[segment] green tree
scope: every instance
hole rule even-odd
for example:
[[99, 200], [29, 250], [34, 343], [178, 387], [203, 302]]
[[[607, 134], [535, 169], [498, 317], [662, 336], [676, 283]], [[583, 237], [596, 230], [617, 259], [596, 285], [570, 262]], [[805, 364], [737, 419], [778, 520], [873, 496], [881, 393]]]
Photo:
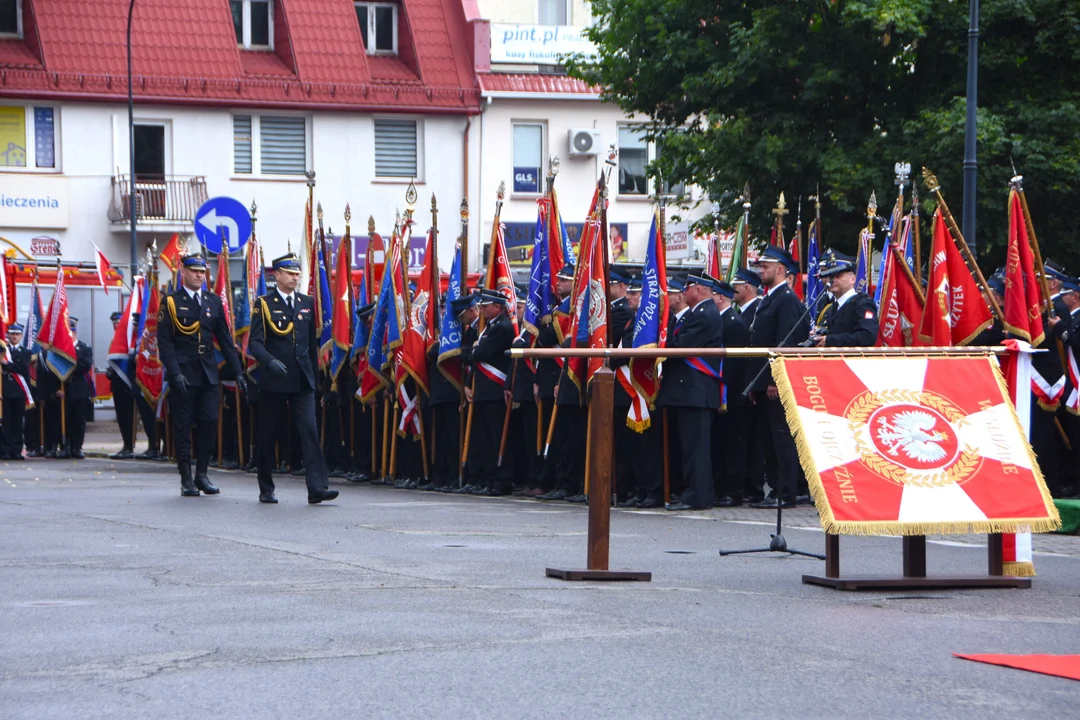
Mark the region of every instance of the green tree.
[[[892, 167], [898, 160], [912, 163], [914, 177], [923, 164], [936, 173], [956, 218], [961, 217], [968, 5], [960, 0], [593, 0], [594, 24], [586, 33], [599, 46], [597, 59], [568, 59], [569, 73], [602, 88], [603, 97], [628, 113], [649, 117], [648, 134], [666, 149], [652, 168], [668, 180], [698, 184], [720, 205], [720, 223], [732, 226], [740, 210], [734, 200], [747, 180], [754, 198], [753, 229], [759, 237], [766, 234], [777, 195], [784, 189], [790, 205], [820, 184], [823, 201], [824, 243], [853, 252], [870, 193], [876, 189], [882, 214], [887, 216], [896, 192]], [[1080, 273], [1080, 227], [1073, 193], [1080, 185], [1080, 74], [1080, 4], [1075, 0], [982, 0], [979, 76], [977, 241], [982, 264], [989, 270], [1002, 260], [1007, 233], [1006, 199], [1012, 159], [1026, 179], [1025, 186], [1043, 251]], [[935, 207], [919, 183], [925, 223]]]

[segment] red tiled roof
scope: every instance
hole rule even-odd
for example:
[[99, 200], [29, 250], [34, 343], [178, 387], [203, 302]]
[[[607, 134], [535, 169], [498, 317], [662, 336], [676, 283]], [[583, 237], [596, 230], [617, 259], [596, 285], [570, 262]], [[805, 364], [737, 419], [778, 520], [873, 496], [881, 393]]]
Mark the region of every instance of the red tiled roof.
[[512, 93], [545, 95], [546, 94], [581, 95], [584, 99], [599, 95], [599, 89], [588, 85], [580, 80], [560, 75], [497, 73], [479, 73], [478, 77], [483, 92]]
[[[399, 22], [401, 57], [368, 56], [364, 51], [354, 7], [349, 0], [275, 0], [275, 27], [275, 53], [241, 51], [237, 46], [228, 3], [223, 0], [140, 0], [136, 3], [132, 33], [136, 99], [146, 101], [243, 106], [312, 106], [391, 111], [476, 112], [480, 101], [470, 59], [469, 32], [460, 0], [399, 0], [407, 22]], [[26, 41], [0, 40], [0, 66], [7, 76], [0, 95], [120, 100], [126, 97], [126, 2], [110, 0], [26, 0], [32, 11], [23, 16], [35, 25], [26, 32]], [[45, 67], [28, 46], [36, 33]]]

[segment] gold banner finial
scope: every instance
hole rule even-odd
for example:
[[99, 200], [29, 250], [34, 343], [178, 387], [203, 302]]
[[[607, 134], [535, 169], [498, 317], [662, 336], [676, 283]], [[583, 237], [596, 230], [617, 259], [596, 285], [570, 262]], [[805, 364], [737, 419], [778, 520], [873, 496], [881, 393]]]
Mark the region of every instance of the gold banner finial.
[[777, 220], [782, 221], [783, 217], [790, 213], [788, 211], [784, 193], [785, 192], [781, 191], [776, 208], [771, 212], [777, 216]]
[[368, 223], [367, 228], [368, 226], [368, 231], [369, 237], [375, 233], [375, 222], [373, 216], [369, 215]]
[[505, 181], [500, 181], [497, 192], [497, 199], [500, 203], [504, 200], [506, 191], [506, 185]]
[[929, 193], [934, 194], [940, 190], [940, 184], [937, 178], [929, 169], [924, 166], [922, 169], [923, 180]]
[[250, 207], [250, 214], [253, 221], [256, 218], [257, 210], [258, 209], [254, 198]]
[[317, 218], [320, 223], [323, 221], [324, 215], [323, 209], [321, 205], [321, 200], [317, 205]]
[[437, 213], [437, 201], [435, 193], [432, 193], [431, 198], [431, 209], [432, 213]]
[[345, 207], [344, 218], [347, 224], [350, 223], [352, 217], [351, 212], [350, 204], [348, 202]]
[[867, 216], [871, 221], [877, 217], [877, 210], [878, 206], [876, 198], [876, 192], [872, 191], [867, 208]]
[[751, 190], [748, 181], [744, 183], [744, 185], [740, 198], [740, 200], [745, 210], [749, 210], [751, 206]]
[[459, 211], [461, 222], [464, 223], [468, 221], [469, 217], [469, 206], [467, 197], [463, 197], [461, 202]]

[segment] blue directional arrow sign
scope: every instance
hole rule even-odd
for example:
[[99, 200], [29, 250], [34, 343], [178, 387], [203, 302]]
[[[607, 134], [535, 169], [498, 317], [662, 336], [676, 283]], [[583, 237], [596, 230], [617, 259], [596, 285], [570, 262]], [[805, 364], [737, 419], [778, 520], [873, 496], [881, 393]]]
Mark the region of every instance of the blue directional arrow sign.
[[252, 224], [247, 209], [238, 201], [229, 197], [214, 197], [205, 202], [196, 213], [194, 224], [196, 236], [210, 255], [220, 253], [222, 249], [222, 236], [226, 238], [230, 254], [237, 252], [244, 246], [251, 236]]

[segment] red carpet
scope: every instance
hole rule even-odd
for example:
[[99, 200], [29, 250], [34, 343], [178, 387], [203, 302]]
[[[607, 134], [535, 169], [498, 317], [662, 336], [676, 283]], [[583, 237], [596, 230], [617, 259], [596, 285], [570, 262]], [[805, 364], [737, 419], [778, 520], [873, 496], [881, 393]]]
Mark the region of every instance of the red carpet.
[[989, 654], [969, 654], [953, 653], [955, 657], [990, 664], [1013, 668], [1075, 680], [1080, 680], [1080, 655], [1047, 655], [1043, 654], [1023, 655]]

